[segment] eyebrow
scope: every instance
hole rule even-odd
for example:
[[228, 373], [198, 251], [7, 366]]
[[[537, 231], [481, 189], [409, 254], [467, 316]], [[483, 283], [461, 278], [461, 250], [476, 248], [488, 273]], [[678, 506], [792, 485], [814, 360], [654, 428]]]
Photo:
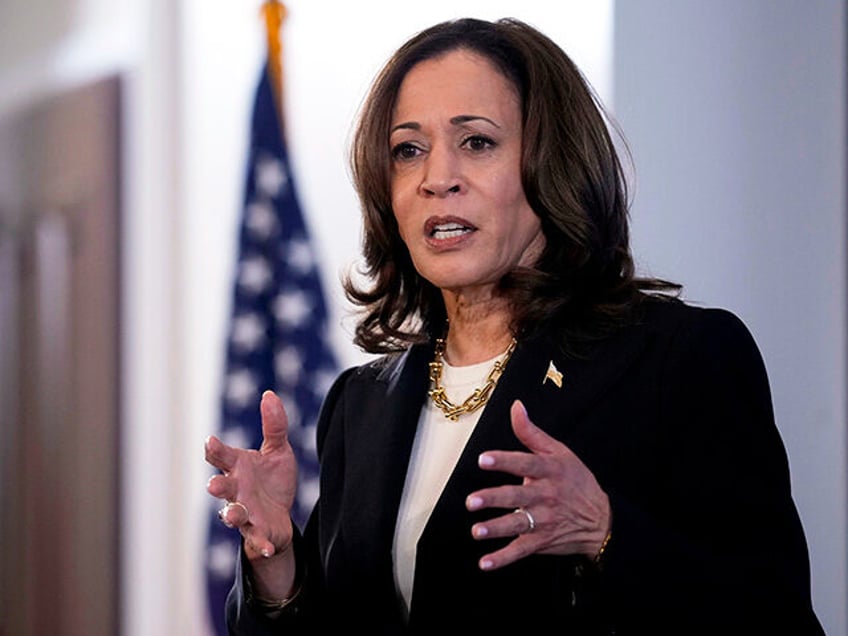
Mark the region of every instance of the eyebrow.
[[[500, 129], [500, 126], [492, 120], [486, 117], [478, 115], [458, 115], [451, 118], [449, 121], [452, 125], [459, 125], [473, 121], [478, 120], [486, 121], [496, 128]], [[391, 133], [401, 129], [421, 130], [421, 125], [416, 122], [405, 122], [392, 127]]]

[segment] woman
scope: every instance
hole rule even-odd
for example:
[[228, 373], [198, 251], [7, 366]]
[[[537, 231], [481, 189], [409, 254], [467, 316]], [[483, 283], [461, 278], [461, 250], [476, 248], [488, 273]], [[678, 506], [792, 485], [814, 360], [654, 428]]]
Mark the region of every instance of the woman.
[[757, 347], [742, 322], [726, 311], [693, 308], [674, 298], [678, 285], [636, 277], [628, 243], [627, 199], [622, 170], [600, 106], [571, 60], [549, 38], [519, 21], [457, 20], [427, 28], [400, 48], [377, 77], [360, 116], [352, 151], [353, 175], [363, 207], [366, 288], [346, 280], [347, 296], [363, 310], [354, 341], [365, 350], [384, 356], [341, 374], [326, 398], [317, 429], [322, 493], [302, 537], [289, 516], [296, 488], [296, 462], [287, 440], [285, 408], [270, 391], [261, 398], [264, 440], [259, 452], [232, 448], [211, 437], [206, 460], [223, 472], [209, 480], [208, 492], [227, 501], [220, 518], [241, 531], [244, 547], [227, 610], [232, 633], [264, 634], [340, 626], [388, 634], [425, 633], [452, 628], [499, 634], [544, 624], [568, 634], [822, 633], [811, 607], [807, 547], [790, 492], [786, 455], [773, 420], [767, 377]]

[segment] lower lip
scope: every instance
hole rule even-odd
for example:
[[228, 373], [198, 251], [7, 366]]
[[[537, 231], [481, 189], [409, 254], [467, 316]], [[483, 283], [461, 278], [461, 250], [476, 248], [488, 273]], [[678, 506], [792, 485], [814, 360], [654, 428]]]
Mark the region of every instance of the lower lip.
[[427, 244], [431, 247], [438, 250], [444, 250], [456, 247], [470, 240], [470, 239], [475, 232], [472, 231], [468, 232], [464, 232], [457, 235], [448, 237], [428, 236], [426, 239]]

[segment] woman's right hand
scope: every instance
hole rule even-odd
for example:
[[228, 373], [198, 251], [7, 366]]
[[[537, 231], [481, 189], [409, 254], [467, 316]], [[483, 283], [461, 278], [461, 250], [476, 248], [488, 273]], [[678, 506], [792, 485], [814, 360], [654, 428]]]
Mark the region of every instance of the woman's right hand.
[[288, 439], [288, 421], [282, 402], [272, 391], [265, 391], [262, 396], [260, 407], [262, 423], [263, 440], [259, 450], [242, 449], [226, 445], [214, 435], [206, 440], [206, 462], [223, 472], [208, 479], [207, 492], [227, 502], [219, 514], [224, 523], [239, 530], [243, 537], [245, 554], [252, 562], [286, 552], [291, 545], [293, 534], [291, 514], [297, 487], [297, 460]]

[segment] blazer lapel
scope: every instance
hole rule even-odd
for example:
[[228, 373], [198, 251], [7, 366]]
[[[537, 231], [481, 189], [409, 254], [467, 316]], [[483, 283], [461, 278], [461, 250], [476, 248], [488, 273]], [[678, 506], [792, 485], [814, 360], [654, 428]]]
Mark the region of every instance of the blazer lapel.
[[[643, 349], [647, 341], [642, 330], [634, 326], [624, 329], [616, 335], [600, 343], [585, 357], [579, 358], [564, 355], [558, 345], [550, 339], [541, 337], [529, 340], [521, 352], [512, 371], [511, 379], [515, 381], [514, 398], [522, 400], [532, 421], [548, 433], [566, 443], [575, 433], [583, 416], [625, 373]], [[552, 376], [559, 375], [559, 386]]]
[[432, 353], [432, 347], [416, 346], [408, 350], [378, 373], [376, 381], [381, 387], [376, 392], [371, 384], [376, 379], [369, 375], [364, 381], [370, 384], [352, 392], [351, 397], [363, 396], [360, 401], [346, 406], [350, 413], [346, 420], [351, 426], [345, 433], [347, 464], [345, 481], [347, 485], [343, 505], [359, 513], [343, 515], [346, 542], [350, 548], [348, 557], [354, 559], [366, 570], [373, 567], [374, 562], [384, 561], [389, 568], [395, 524], [420, 411], [428, 386], [428, 362]]

